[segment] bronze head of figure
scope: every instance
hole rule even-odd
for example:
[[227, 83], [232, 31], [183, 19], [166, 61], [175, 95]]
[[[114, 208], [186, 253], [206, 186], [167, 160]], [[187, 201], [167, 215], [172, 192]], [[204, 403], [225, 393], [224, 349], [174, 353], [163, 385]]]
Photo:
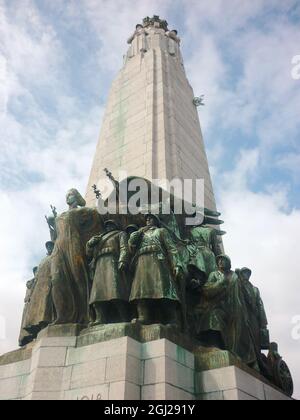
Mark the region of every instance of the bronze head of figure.
[[220, 272], [226, 273], [230, 272], [232, 266], [231, 261], [231, 260], [228, 256], [224, 255], [221, 255], [217, 257], [217, 265]]
[[49, 241], [45, 244], [47, 252], [47, 256], [51, 256], [54, 249], [54, 242], [50, 241]]
[[117, 230], [119, 230], [119, 226], [118, 225], [115, 221], [111, 220], [109, 220], [104, 223], [105, 232], [111, 232]]
[[77, 189], [72, 189], [70, 190], [69, 190], [66, 196], [66, 203], [68, 204], [69, 208], [69, 210], [75, 209], [79, 207], [85, 207], [86, 203], [86, 202]]
[[125, 231], [127, 234], [129, 238], [133, 233], [138, 231], [139, 229], [139, 227], [137, 225], [133, 224], [129, 225], [128, 225], [125, 230]]
[[160, 221], [159, 217], [153, 214], [147, 214], [145, 217], [146, 222], [146, 226], [151, 228], [152, 227], [160, 227]]
[[240, 278], [245, 281], [250, 281], [251, 275], [252, 275], [252, 271], [249, 268], [245, 267], [240, 270]]

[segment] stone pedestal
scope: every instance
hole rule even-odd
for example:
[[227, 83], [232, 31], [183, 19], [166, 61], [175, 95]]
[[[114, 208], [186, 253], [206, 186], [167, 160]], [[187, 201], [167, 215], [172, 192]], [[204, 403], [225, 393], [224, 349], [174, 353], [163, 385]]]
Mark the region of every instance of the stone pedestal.
[[[234, 361], [227, 355], [215, 355], [215, 367], [219, 359], [225, 367], [201, 371], [206, 356], [204, 351], [195, 354], [182, 346], [175, 344], [167, 338], [159, 338], [167, 333], [163, 327], [157, 326], [145, 328], [152, 331], [154, 341], [142, 342], [136, 339], [146, 334], [146, 329], [131, 330], [132, 334], [136, 334], [136, 338], [126, 337], [114, 338], [126, 325], [112, 326], [106, 341], [102, 329], [83, 330], [72, 327], [52, 327], [42, 332], [36, 342], [24, 349], [0, 357], [0, 400], [7, 400], [212, 400], [290, 400], [260, 377], [256, 377], [236, 366], [228, 366]], [[68, 330], [71, 336], [66, 336]]]
[[291, 400], [291, 399], [278, 390], [259, 379], [240, 369], [235, 366], [231, 366], [229, 367], [196, 373], [196, 379], [195, 388], [197, 392], [197, 399], [200, 400], [287, 400]]

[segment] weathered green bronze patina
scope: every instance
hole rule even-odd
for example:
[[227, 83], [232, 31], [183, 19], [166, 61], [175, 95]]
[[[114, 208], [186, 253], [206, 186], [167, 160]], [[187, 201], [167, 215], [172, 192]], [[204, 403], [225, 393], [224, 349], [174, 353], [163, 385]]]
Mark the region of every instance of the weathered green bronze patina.
[[105, 222], [105, 232], [92, 238], [87, 245], [87, 256], [92, 259], [90, 266], [93, 282], [90, 299], [90, 304], [95, 312], [95, 319], [92, 325], [105, 324], [113, 322], [124, 322], [129, 321], [130, 314], [129, 305], [130, 284], [127, 274], [129, 263], [128, 237], [124, 231], [120, 231], [118, 227], [114, 221], [109, 220]]
[[197, 334], [203, 344], [215, 347], [224, 350], [228, 350], [233, 354], [237, 356], [247, 365], [260, 371], [262, 366], [261, 359], [261, 351], [269, 348], [269, 342], [267, 326], [267, 320], [260, 295], [259, 290], [250, 283], [251, 270], [244, 268], [236, 273], [231, 270], [231, 262], [228, 256], [217, 256], [218, 270], [211, 274], [208, 281], [203, 288], [201, 302], [198, 308], [199, 325]]
[[[59, 215], [53, 206], [53, 217], [47, 219], [53, 241], [46, 243], [48, 255], [40, 264], [33, 280], [28, 282], [19, 345], [25, 346], [43, 333], [56, 334], [56, 328], [62, 333], [80, 335], [79, 342], [85, 345], [126, 335], [143, 342], [165, 337], [195, 352], [199, 366], [209, 369], [230, 365], [245, 366], [273, 383], [289, 395], [293, 393], [293, 382], [289, 369], [278, 353], [277, 344], [270, 344], [267, 318], [259, 290], [250, 282], [251, 270], [247, 268], [232, 271], [230, 258], [223, 253], [219, 237], [226, 233], [215, 227], [223, 223], [219, 219], [220, 213], [207, 209], [196, 209], [195, 214], [202, 216], [202, 224], [190, 227], [185, 224], [187, 214], [174, 214], [179, 200], [173, 195], [168, 196], [169, 213], [163, 213], [163, 201], [151, 202], [151, 207], [136, 214], [123, 214], [123, 210], [128, 208], [132, 190], [125, 191], [133, 177], [119, 183], [107, 169], [106, 174], [112, 182], [115, 190], [112, 195], [117, 199], [116, 212], [101, 216], [96, 209], [86, 208], [84, 200], [77, 190], [71, 189], [66, 196], [69, 210]], [[153, 187], [150, 182], [141, 178], [135, 178], [148, 186]], [[93, 186], [98, 199], [102, 199], [101, 192]], [[163, 191], [156, 186], [159, 197], [164, 197]], [[262, 350], [270, 350], [267, 358]]]
[[191, 229], [190, 234], [191, 245], [190, 248], [190, 257], [189, 268], [192, 273], [195, 267], [203, 274], [203, 278], [207, 279], [211, 273], [217, 271], [216, 257], [222, 254], [222, 252], [216, 232], [216, 230], [210, 227], [196, 226]]
[[138, 315], [137, 319], [140, 323], [147, 324], [158, 322], [165, 324], [169, 324], [178, 325], [177, 316], [178, 304], [180, 304], [180, 293], [177, 282], [182, 272], [182, 263], [178, 257], [178, 253], [175, 245], [168, 231], [164, 228], [160, 228], [160, 221], [157, 216], [149, 214], [146, 217], [147, 226], [132, 234], [129, 241], [130, 248], [133, 253], [134, 276], [131, 293], [130, 300], [136, 304]]
[[51, 261], [52, 296], [55, 310], [55, 324], [62, 324], [74, 323], [83, 324], [88, 324], [90, 319], [89, 314], [89, 302], [90, 284], [89, 269], [85, 250], [87, 242], [100, 230], [101, 224], [101, 218], [96, 209], [85, 208], [85, 201], [77, 190], [71, 190], [67, 195], [67, 202], [70, 210], [56, 217], [56, 222], [57, 238]]
[[29, 343], [34, 339], [34, 335], [33, 335], [26, 330], [27, 324], [27, 320], [31, 305], [31, 298], [34, 288], [36, 280], [36, 276], [38, 269], [38, 267], [34, 267], [33, 270], [34, 278], [27, 282], [26, 285], [26, 295], [24, 301], [25, 305], [24, 307], [21, 325], [21, 329], [19, 337], [19, 344], [20, 346], [24, 346]]
[[263, 302], [260, 293], [259, 289], [253, 285], [250, 281], [251, 276], [253, 272], [248, 268], [243, 268], [240, 270], [236, 270], [237, 273], [240, 279], [242, 293], [245, 305], [244, 311], [246, 311], [248, 319], [247, 321], [250, 332], [258, 354], [260, 354], [261, 350], [269, 350], [270, 346], [269, 334], [268, 327], [268, 322]]
[[45, 258], [40, 264], [36, 273], [35, 282], [30, 300], [30, 305], [25, 320], [26, 325], [24, 328], [35, 338], [40, 331], [48, 325], [53, 322], [54, 315], [53, 314], [53, 305], [51, 291], [51, 257], [54, 247], [54, 242], [46, 242], [47, 255]]
[[229, 322], [231, 314], [230, 300], [229, 291], [231, 286], [238, 278], [236, 274], [231, 271], [231, 261], [226, 255], [218, 257], [218, 270], [212, 273], [202, 290], [201, 301], [197, 309], [197, 325], [198, 325], [196, 333], [201, 342], [206, 345], [224, 350], [228, 348], [229, 342], [228, 338]]

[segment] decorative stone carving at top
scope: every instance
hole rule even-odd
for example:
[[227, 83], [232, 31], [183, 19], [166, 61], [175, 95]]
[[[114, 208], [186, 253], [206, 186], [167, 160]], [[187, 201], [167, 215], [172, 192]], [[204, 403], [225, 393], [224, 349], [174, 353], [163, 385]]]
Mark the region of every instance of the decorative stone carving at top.
[[149, 27], [153, 27], [162, 29], [166, 31], [167, 33], [168, 29], [168, 22], [165, 20], [160, 19], [160, 17], [156, 15], [155, 14], [152, 18], [148, 17], [144, 18], [143, 21], [143, 25], [145, 28]]
[[179, 47], [181, 41], [178, 36], [178, 32], [174, 29], [169, 31], [167, 21], [160, 19], [158, 15], [151, 18], [147, 17], [143, 20], [143, 24], [137, 24], [134, 32], [127, 41], [130, 46], [126, 59], [130, 59], [139, 54], [144, 55], [148, 51], [156, 48], [159, 46], [163, 51], [167, 51], [171, 56], [180, 58], [180, 63], [183, 64], [183, 62]]

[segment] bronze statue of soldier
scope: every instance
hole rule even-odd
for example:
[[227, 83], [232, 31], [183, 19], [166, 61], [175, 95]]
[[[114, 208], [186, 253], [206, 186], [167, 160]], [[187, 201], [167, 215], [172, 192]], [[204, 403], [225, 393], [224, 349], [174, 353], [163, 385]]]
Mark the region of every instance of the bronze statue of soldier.
[[194, 271], [198, 273], [201, 272], [202, 274], [202, 280], [206, 281], [211, 273], [217, 270], [216, 257], [222, 254], [222, 252], [216, 232], [214, 228], [202, 226], [195, 226], [190, 229], [189, 235], [189, 239], [192, 245], [190, 248], [191, 252], [191, 256], [190, 263], [188, 268], [192, 276]]
[[202, 290], [202, 298], [199, 321], [198, 336], [202, 344], [229, 351], [239, 358], [246, 364], [255, 369], [260, 370], [259, 363], [260, 353], [258, 353], [257, 344], [253, 332], [253, 321], [249, 315], [249, 309], [247, 305], [244, 286], [245, 286], [236, 273], [231, 270], [231, 261], [229, 257], [222, 255], [217, 257], [218, 271], [212, 273]]
[[246, 308], [248, 312], [249, 324], [251, 328], [251, 333], [256, 344], [257, 350], [259, 353], [262, 350], [269, 350], [270, 346], [270, 341], [269, 337], [268, 324], [266, 313], [259, 289], [253, 285], [250, 281], [252, 275], [252, 271], [249, 268], [245, 267], [240, 270], [236, 271], [242, 283], [242, 288], [246, 305]]
[[137, 225], [133, 224], [126, 226], [125, 232], [126, 232], [128, 236], [128, 240], [129, 239], [131, 235], [139, 230], [139, 227]]
[[209, 278], [202, 290], [201, 302], [197, 310], [197, 335], [202, 345], [210, 347], [218, 348], [223, 350], [227, 349], [227, 342], [229, 325], [231, 318], [231, 309], [229, 305], [230, 298], [229, 293], [231, 283], [237, 281], [238, 279], [237, 275], [231, 270], [231, 261], [229, 257], [225, 255], [221, 255], [217, 257], [217, 264], [218, 270], [210, 274]]
[[134, 256], [133, 261], [134, 274], [130, 300], [136, 306], [137, 318], [132, 322], [137, 322], [143, 324], [151, 324], [158, 323], [178, 327], [180, 323], [179, 319], [180, 307], [180, 292], [177, 281], [182, 274], [182, 265], [178, 255], [178, 251], [168, 231], [164, 228], [160, 228], [160, 220], [158, 216], [149, 213], [146, 217], [146, 226], [131, 235], [129, 242], [129, 246], [131, 251]]
[[197, 298], [197, 294], [208, 279], [211, 273], [217, 271], [216, 257], [222, 254], [222, 252], [217, 235], [216, 229], [204, 226], [193, 226], [188, 231], [187, 248], [189, 252], [189, 260], [187, 264], [188, 274], [187, 280], [188, 300], [193, 301]]
[[103, 234], [93, 237], [87, 244], [86, 250], [88, 258], [91, 259], [92, 287], [90, 299], [90, 304], [94, 312], [95, 319], [92, 325], [98, 325], [119, 322], [128, 322], [130, 317], [130, 310], [129, 301], [130, 287], [127, 273], [129, 262], [129, 255], [127, 234], [119, 229], [118, 225], [113, 220], [109, 220], [104, 223], [105, 230]]
[[30, 311], [31, 298], [34, 288], [36, 280], [36, 276], [38, 269], [38, 267], [34, 267], [33, 270], [34, 278], [29, 281], [26, 284], [26, 294], [24, 302], [25, 304], [22, 317], [21, 328], [19, 339], [19, 343], [20, 347], [22, 347], [28, 344], [33, 341], [35, 337], [30, 333], [26, 330], [26, 324], [28, 312]]
[[54, 315], [53, 314], [53, 304], [51, 292], [51, 257], [54, 247], [54, 243], [50, 241], [45, 244], [47, 255], [40, 264], [37, 271], [35, 285], [30, 300], [30, 305], [25, 321], [26, 325], [25, 329], [35, 338], [39, 332], [53, 322]]
[[257, 362], [252, 366], [263, 372], [265, 368], [264, 358], [261, 351], [270, 349], [270, 341], [268, 327], [268, 322], [264, 306], [259, 289], [250, 282], [252, 272], [249, 268], [245, 267], [240, 270], [236, 270], [240, 280], [242, 299], [244, 306], [243, 310], [247, 320], [247, 325], [250, 337], [251, 340], [257, 355]]

